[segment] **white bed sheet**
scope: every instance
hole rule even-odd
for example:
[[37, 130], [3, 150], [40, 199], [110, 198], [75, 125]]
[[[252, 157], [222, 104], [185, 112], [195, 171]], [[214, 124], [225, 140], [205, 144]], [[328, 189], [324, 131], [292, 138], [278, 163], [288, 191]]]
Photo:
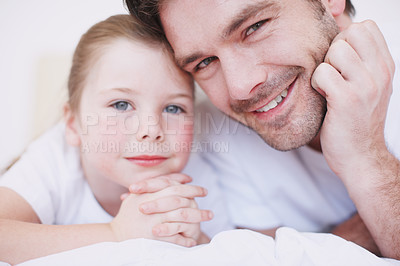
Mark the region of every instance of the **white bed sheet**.
[[297, 265], [321, 265], [325, 266], [364, 265], [379, 266], [400, 265], [400, 261], [379, 258], [366, 250], [352, 243], [331, 234], [300, 233], [290, 228], [279, 228], [275, 239], [249, 230], [233, 230], [220, 233], [215, 236], [209, 244], [202, 245], [191, 248], [185, 248], [164, 242], [142, 239], [130, 240], [118, 243], [101, 243], [36, 259], [20, 264], [22, 266], [55, 265], [94, 265], [98, 266], [123, 265], [169, 265], [173, 266], [186, 265], [194, 266], [199, 265], [278, 265], [286, 266]]

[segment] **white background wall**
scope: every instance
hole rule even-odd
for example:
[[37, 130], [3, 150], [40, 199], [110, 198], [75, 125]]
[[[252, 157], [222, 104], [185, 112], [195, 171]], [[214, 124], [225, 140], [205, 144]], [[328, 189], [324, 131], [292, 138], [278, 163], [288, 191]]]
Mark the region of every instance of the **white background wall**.
[[[128, 13], [123, 5], [123, 0], [73, 0], [65, 1], [43, 0], [0, 0], [0, 139], [0, 168], [22, 152], [31, 139], [41, 131], [41, 127], [48, 125], [61, 110], [59, 96], [66, 93], [67, 78], [73, 51], [81, 35], [93, 24], [112, 15], [120, 13]], [[53, 92], [43, 97], [44, 91]], [[42, 94], [42, 100], [38, 100], [38, 95]]]
[[[45, 128], [49, 126], [61, 112], [62, 101], [58, 95], [65, 95], [67, 78], [73, 51], [81, 35], [93, 24], [114, 14], [123, 13], [128, 13], [124, 7], [122, 0], [71, 0], [67, 1], [39, 0], [32, 1], [28, 0], [0, 0], [0, 7], [0, 169], [21, 153], [28, 143]], [[352, 0], [358, 12], [354, 20], [358, 21], [368, 18], [372, 18], [377, 21], [391, 46], [392, 51], [399, 67], [400, 49], [400, 0]]]

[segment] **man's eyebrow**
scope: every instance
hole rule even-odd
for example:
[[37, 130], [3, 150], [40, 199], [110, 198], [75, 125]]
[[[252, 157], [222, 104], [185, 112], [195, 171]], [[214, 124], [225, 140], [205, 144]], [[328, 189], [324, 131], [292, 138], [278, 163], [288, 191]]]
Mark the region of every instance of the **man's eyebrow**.
[[239, 27], [249, 19], [261, 11], [267, 9], [272, 9], [279, 10], [279, 5], [274, 2], [263, 1], [255, 4], [251, 4], [247, 6], [234, 16], [233, 15], [234, 19], [231, 21], [223, 32], [223, 38], [226, 39], [230, 37]]
[[203, 54], [199, 53], [195, 53], [188, 56], [182, 57], [176, 57], [176, 63], [181, 69], [185, 69], [186, 66], [191, 63], [199, 59], [199, 58], [203, 57]]

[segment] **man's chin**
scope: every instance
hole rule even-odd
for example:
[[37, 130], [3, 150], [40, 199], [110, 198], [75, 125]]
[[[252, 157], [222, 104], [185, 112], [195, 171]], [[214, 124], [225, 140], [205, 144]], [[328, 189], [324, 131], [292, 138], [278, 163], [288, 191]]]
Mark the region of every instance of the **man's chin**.
[[320, 146], [319, 139], [316, 143], [315, 141], [322, 126], [327, 110], [326, 100], [319, 94], [315, 91], [313, 91], [314, 97], [310, 108], [304, 112], [308, 114], [296, 118], [288, 124], [283, 122], [279, 123], [275, 121], [274, 125], [261, 122], [252, 116], [248, 117], [242, 116], [235, 114], [227, 114], [233, 119], [251, 129], [261, 137], [264, 141], [267, 144], [273, 148], [280, 151], [290, 151], [311, 143], [311, 146]]
[[304, 134], [295, 135], [291, 135], [283, 134], [283, 136], [271, 138], [270, 136], [264, 136], [260, 133], [259, 135], [264, 141], [267, 144], [271, 147], [279, 151], [284, 151], [282, 152], [293, 150], [299, 148], [303, 146], [311, 143], [318, 135], [319, 129], [321, 128], [318, 128], [312, 132], [307, 132]]
[[252, 128], [264, 141], [267, 144], [273, 148], [280, 151], [289, 151], [303, 146], [308, 144], [312, 144], [312, 146], [319, 145], [319, 141], [315, 142], [322, 126], [326, 113], [326, 109], [322, 108], [324, 109], [317, 115], [310, 119], [303, 122], [299, 128], [293, 125], [279, 130], [260, 128]]

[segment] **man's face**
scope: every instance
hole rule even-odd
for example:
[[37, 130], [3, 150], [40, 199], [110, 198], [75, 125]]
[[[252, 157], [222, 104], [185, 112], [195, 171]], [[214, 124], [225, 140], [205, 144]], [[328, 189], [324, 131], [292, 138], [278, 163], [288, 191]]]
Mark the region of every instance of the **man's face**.
[[326, 101], [311, 86], [310, 81], [314, 70], [323, 60], [331, 41], [339, 30], [333, 18], [324, 12], [320, 2], [311, 0], [247, 0], [204, 0], [200, 1], [182, 0], [165, 0], [160, 11], [161, 19], [166, 35], [174, 50], [178, 64], [185, 70], [190, 72], [215, 105], [221, 110], [235, 119], [252, 128], [271, 146], [279, 150], [288, 150], [302, 146], [312, 140], [318, 132], [326, 111]]

